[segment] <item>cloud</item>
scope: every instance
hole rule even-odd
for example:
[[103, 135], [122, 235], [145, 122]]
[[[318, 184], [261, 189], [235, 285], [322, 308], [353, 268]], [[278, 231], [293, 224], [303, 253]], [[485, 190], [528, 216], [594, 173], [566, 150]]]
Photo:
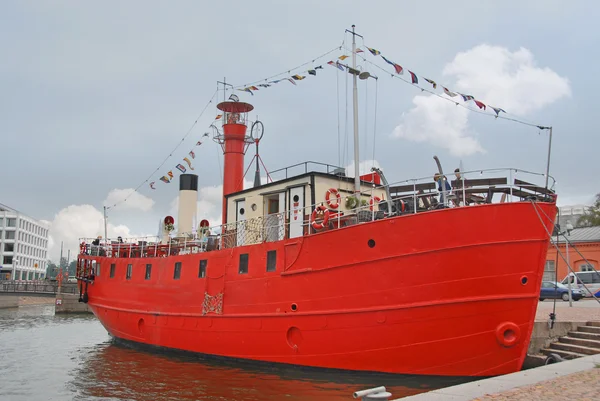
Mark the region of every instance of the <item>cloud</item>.
[[[371, 172], [371, 167], [375, 167], [380, 168], [381, 166], [377, 160], [364, 160], [359, 163], [359, 175], [363, 175]], [[345, 172], [346, 176], [351, 177], [355, 177], [355, 164], [353, 160], [350, 164], [345, 167]]]
[[[486, 104], [501, 108], [514, 115], [521, 116], [537, 111], [561, 98], [571, 96], [569, 79], [560, 76], [548, 68], [541, 68], [537, 66], [533, 55], [528, 49], [521, 48], [514, 53], [503, 47], [481, 44], [467, 51], [456, 54], [453, 60], [444, 67], [443, 74], [456, 82], [449, 89], [472, 95]], [[392, 136], [418, 142], [427, 142], [450, 151], [451, 155], [462, 156], [486, 152], [477, 139], [477, 135], [468, 125], [469, 111], [450, 102], [433, 95], [418, 95], [413, 98], [414, 107], [407, 113], [403, 113], [400, 123], [393, 131]]]
[[458, 53], [452, 62], [446, 65], [443, 71], [444, 75], [456, 78], [455, 90], [468, 92], [480, 100], [502, 108], [509, 113], [520, 116], [539, 110], [563, 97], [571, 97], [571, 92], [569, 80], [560, 76], [550, 69], [537, 67], [533, 54], [528, 50], [523, 48], [511, 53], [507, 48], [483, 44], [475, 47], [468, 51]]
[[[79, 250], [79, 239], [104, 236], [104, 224], [103, 213], [91, 205], [71, 205], [59, 211], [50, 223], [49, 238], [49, 258], [54, 261], [58, 261], [60, 256], [60, 248], [61, 240], [63, 243], [63, 256], [67, 258], [67, 251], [71, 250], [71, 260], [76, 256]], [[114, 238], [118, 236], [131, 237], [132, 235], [129, 228], [123, 225], [114, 225], [108, 222], [107, 227], [107, 233], [109, 238]]]
[[392, 136], [406, 139], [416, 142], [427, 142], [442, 148], [448, 149], [453, 156], [465, 156], [479, 152], [484, 154], [485, 151], [468, 127], [468, 110], [457, 106], [453, 103], [442, 100], [432, 95], [418, 95], [413, 98], [414, 107], [407, 113], [403, 113], [401, 122], [394, 130]]
[[125, 210], [123, 209], [140, 210], [146, 212], [151, 210], [155, 202], [154, 200], [137, 192], [132, 188], [126, 188], [124, 189], [112, 189], [108, 194], [104, 202], [104, 205], [109, 206], [115, 205], [114, 209]]

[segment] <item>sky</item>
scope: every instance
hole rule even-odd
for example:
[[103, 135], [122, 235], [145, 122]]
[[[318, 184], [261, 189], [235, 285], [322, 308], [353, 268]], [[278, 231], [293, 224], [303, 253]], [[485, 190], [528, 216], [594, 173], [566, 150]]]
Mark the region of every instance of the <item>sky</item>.
[[553, 128], [550, 174], [556, 178], [560, 205], [590, 203], [599, 188], [597, 154], [600, 145], [593, 116], [597, 113], [599, 85], [592, 71], [598, 60], [600, 3], [579, 0], [566, 7], [561, 0], [488, 2], [456, 1], [397, 2], [322, 1], [286, 2], [277, 1], [173, 2], [125, 1], [6, 1], [0, 3], [0, 149], [3, 177], [0, 183], [0, 202], [50, 224], [50, 256], [56, 260], [62, 240], [69, 249], [77, 250], [77, 238], [103, 235], [103, 206], [118, 205], [108, 210], [108, 235], [156, 235], [159, 219], [176, 214], [178, 185], [159, 180], [193, 151], [192, 163], [199, 178], [198, 217], [220, 222], [222, 155], [219, 145], [204, 136], [218, 112], [215, 105], [224, 98], [222, 90], [214, 97], [218, 80], [241, 86], [283, 73], [280, 79], [322, 64], [323, 69], [294, 85], [286, 81], [250, 93], [235, 91], [241, 100], [255, 105], [250, 120], [261, 119], [266, 130], [260, 146], [262, 159], [269, 171], [309, 160], [352, 168], [352, 115], [351, 76], [325, 63], [350, 54], [351, 36], [344, 32], [355, 23], [360, 49], [370, 46], [404, 68], [403, 78], [410, 81], [408, 70], [416, 73], [423, 88], [433, 89], [422, 77], [437, 81], [436, 97], [392, 76], [395, 68], [365, 50], [358, 59], [360, 69], [379, 77], [358, 82], [360, 159], [366, 169], [375, 163], [383, 169], [390, 183], [435, 173], [434, 154], [449, 172], [462, 163], [466, 171], [506, 166], [543, 173], [547, 165], [548, 131], [496, 118], [488, 106], [483, 116], [456, 105], [441, 90], [441, 85], [507, 111], [501, 115]]

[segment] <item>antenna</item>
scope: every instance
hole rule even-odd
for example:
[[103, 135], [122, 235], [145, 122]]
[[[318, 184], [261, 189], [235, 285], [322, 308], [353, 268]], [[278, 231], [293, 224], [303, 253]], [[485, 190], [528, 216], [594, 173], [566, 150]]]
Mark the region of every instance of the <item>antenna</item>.
[[[223, 86], [223, 99], [225, 102], [226, 90], [227, 85], [233, 89], [233, 85], [226, 83], [226, 79], [224, 76], [224, 81], [217, 81], [217, 91], [219, 88], [219, 84], [222, 84]], [[234, 96], [237, 98], [237, 96], [233, 94], [231, 95]], [[233, 100], [235, 101], [239, 101], [239, 99], [237, 100]], [[231, 100], [231, 97], [230, 98]]]

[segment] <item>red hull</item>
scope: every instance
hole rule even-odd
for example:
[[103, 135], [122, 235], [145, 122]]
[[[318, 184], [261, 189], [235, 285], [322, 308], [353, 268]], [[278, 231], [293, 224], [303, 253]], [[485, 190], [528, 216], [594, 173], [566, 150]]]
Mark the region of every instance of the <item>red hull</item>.
[[[544, 227], [532, 203], [516, 202], [445, 209], [384, 219], [304, 237], [202, 253], [162, 258], [114, 258], [79, 256], [100, 262], [100, 273], [88, 287], [89, 305], [111, 335], [130, 341], [212, 355], [317, 367], [410, 374], [463, 376], [492, 376], [519, 370], [526, 355], [537, 306], [551, 222]], [[204, 294], [223, 294], [222, 314], [210, 313], [203, 315]], [[277, 271], [266, 272], [267, 251], [277, 250]], [[248, 274], [238, 274], [239, 254], [249, 254]], [[537, 203], [540, 213], [555, 217], [557, 207], [549, 203]], [[206, 278], [198, 278], [200, 259], [207, 259]], [[174, 279], [175, 262], [182, 262], [181, 279]], [[152, 277], [145, 281], [146, 264], [152, 264]], [[126, 280], [127, 264], [132, 264], [132, 277]], [[114, 279], [109, 277], [110, 264], [116, 264]]]

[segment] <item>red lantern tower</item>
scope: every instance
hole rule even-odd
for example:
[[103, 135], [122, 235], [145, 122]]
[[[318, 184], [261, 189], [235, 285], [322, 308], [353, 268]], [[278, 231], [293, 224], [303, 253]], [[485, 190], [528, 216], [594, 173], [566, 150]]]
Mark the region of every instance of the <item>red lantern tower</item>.
[[232, 96], [230, 101], [225, 101], [218, 104], [217, 108], [223, 112], [222, 120], [223, 124], [223, 132], [216, 135], [213, 139], [219, 143], [223, 149], [224, 159], [222, 223], [226, 224], [227, 220], [227, 202], [225, 196], [235, 192], [243, 190], [244, 156], [247, 148], [249, 144], [253, 143], [252, 138], [246, 134], [247, 128], [248, 112], [253, 111], [253, 106], [247, 103], [236, 101], [237, 97]]

